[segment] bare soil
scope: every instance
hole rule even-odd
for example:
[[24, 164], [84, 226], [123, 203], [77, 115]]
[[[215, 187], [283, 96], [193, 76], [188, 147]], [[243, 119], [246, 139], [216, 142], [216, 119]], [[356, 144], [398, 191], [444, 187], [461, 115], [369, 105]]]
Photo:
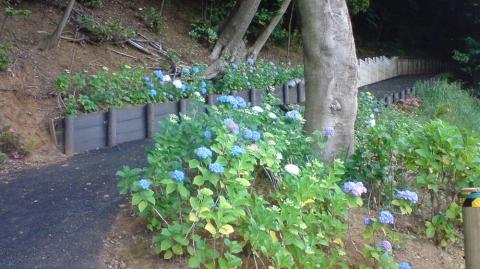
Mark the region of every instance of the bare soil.
[[[168, 261], [163, 259], [154, 253], [151, 242], [152, 233], [146, 230], [146, 223], [130, 211], [128, 204], [124, 204], [122, 209], [117, 216], [110, 231], [105, 238], [99, 261], [101, 269], [125, 269], [129, 268], [136, 269], [150, 268], [171, 269], [188, 268], [187, 258], [183, 257]], [[430, 240], [423, 237], [422, 230], [423, 225], [411, 217], [399, 217], [397, 221], [396, 228], [402, 231], [400, 242], [394, 246], [393, 254], [398, 262], [408, 261], [417, 269], [464, 269], [463, 246], [457, 244], [446, 249], [437, 246]], [[349, 226], [349, 235], [346, 241], [347, 254], [351, 263], [351, 268], [357, 268], [361, 264], [368, 264], [372, 266], [371, 261], [365, 260], [361, 254], [362, 247], [365, 242], [363, 237], [365, 210], [361, 209], [355, 209], [350, 211]]]

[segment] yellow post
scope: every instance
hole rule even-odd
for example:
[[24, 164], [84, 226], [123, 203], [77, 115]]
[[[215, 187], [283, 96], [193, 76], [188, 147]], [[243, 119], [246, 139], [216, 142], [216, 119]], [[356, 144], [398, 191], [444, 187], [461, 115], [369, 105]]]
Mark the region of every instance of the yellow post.
[[465, 259], [466, 269], [480, 269], [480, 188], [467, 188], [462, 190], [460, 202], [463, 208], [463, 223], [464, 237]]

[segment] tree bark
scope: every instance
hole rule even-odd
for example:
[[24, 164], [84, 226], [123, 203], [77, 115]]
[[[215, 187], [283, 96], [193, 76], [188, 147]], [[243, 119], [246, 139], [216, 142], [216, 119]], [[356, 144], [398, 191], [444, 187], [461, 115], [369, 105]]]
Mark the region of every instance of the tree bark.
[[276, 27], [282, 18], [287, 9], [291, 2], [291, 0], [284, 0], [284, 1], [277, 12], [271, 19], [269, 23], [262, 33], [259, 36], [252, 47], [250, 49], [250, 55], [255, 61], [257, 58], [259, 53], [263, 47], [273, 31]]
[[304, 58], [306, 97], [306, 104], [305, 113], [306, 123], [303, 130], [309, 135], [318, 130], [322, 132], [326, 127], [333, 127], [335, 131], [334, 135], [327, 140], [325, 148], [321, 152], [325, 159], [332, 160], [341, 152], [349, 154], [353, 151], [354, 133], [354, 126], [357, 110], [357, 85], [358, 81], [357, 70], [357, 62], [355, 46], [350, 18], [345, 0], [298, 0], [299, 10], [301, 15], [302, 33], [304, 44]]
[[70, 1], [64, 13], [64, 15], [60, 23], [58, 24], [56, 29], [52, 36], [47, 45], [47, 49], [53, 48], [53, 47], [57, 45], [59, 39], [67, 23], [71, 13], [75, 4], [75, 0], [70, 0]]
[[207, 68], [206, 77], [211, 78], [216, 76], [224, 71], [225, 67], [225, 57], [229, 57], [236, 61], [243, 60], [246, 56], [246, 52], [245, 45], [242, 39], [246, 32], [257, 10], [261, 0], [238, 0], [233, 10], [221, 25], [219, 33], [219, 37], [209, 57], [210, 59], [215, 61]]

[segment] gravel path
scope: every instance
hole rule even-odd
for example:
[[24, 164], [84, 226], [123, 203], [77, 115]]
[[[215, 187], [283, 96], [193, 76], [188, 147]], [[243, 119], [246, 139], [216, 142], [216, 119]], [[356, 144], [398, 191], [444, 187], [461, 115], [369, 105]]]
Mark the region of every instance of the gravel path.
[[434, 75], [410, 75], [406, 76], [400, 76], [372, 84], [364, 86], [358, 89], [361, 91], [370, 91], [375, 97], [379, 98], [383, 98], [387, 93], [398, 92], [404, 89], [410, 88], [414, 86], [417, 81], [421, 80], [425, 80], [430, 78]]
[[[98, 255], [102, 246], [102, 238], [109, 230], [123, 198], [119, 195], [116, 185], [118, 178], [114, 175], [123, 165], [127, 164], [132, 167], [140, 167], [146, 164], [145, 149], [150, 142], [145, 140], [123, 144], [115, 147], [72, 157], [65, 162], [35, 169], [21, 171], [8, 175], [11, 180], [0, 179], [0, 268], [28, 269], [33, 268], [67, 268], [71, 269], [98, 268]], [[413, 86], [416, 80], [428, 78], [430, 76], [402, 76], [363, 87], [361, 91], [368, 90], [380, 98], [387, 92], [396, 91]]]

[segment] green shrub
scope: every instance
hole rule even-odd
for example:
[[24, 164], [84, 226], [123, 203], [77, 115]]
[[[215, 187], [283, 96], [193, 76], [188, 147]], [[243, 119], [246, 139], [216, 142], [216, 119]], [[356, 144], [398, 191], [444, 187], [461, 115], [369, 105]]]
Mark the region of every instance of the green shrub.
[[441, 81], [434, 83], [432, 87], [425, 83], [419, 83], [416, 87], [418, 96], [422, 102], [418, 112], [419, 116], [429, 119], [433, 119], [437, 118], [448, 122], [461, 128], [466, 128], [475, 131], [480, 132], [480, 101], [474, 97], [467, 91], [463, 89], [461, 84], [457, 82], [450, 83], [445, 80], [441, 80]]
[[[456, 203], [458, 193], [462, 188], [480, 185], [480, 141], [478, 133], [456, 127], [440, 120], [428, 120], [429, 116], [436, 113], [438, 104], [446, 104], [448, 99], [452, 110], [437, 116], [449, 119], [453, 122], [458, 121], [455, 115], [467, 115], [466, 111], [474, 108], [475, 100], [457, 86], [440, 81], [432, 90], [423, 84], [417, 87], [422, 101], [420, 108], [402, 111], [403, 105], [380, 109], [382, 105], [374, 101], [371, 95], [361, 94], [359, 100], [359, 110], [356, 125], [357, 142], [355, 152], [346, 162], [346, 178], [365, 182], [369, 190], [368, 205], [376, 209], [385, 208], [396, 209], [399, 215], [415, 213], [419, 217], [426, 220], [426, 234], [442, 246], [457, 240], [461, 219], [461, 208]], [[415, 193], [415, 204], [405, 200], [399, 193], [407, 190]], [[458, 108], [450, 103], [457, 102], [463, 102], [463, 108]], [[453, 96], [458, 97], [456, 101], [452, 101]]]
[[[454, 50], [452, 58], [459, 63], [463, 72], [477, 83], [480, 83], [478, 76], [480, 75], [480, 41], [472, 37], [466, 37], [465, 40], [465, 50], [462, 51], [458, 50]], [[479, 86], [478, 84], [474, 86]]]
[[385, 108], [381, 102], [376, 101], [374, 97], [369, 93], [360, 93], [359, 100], [359, 106], [356, 123], [356, 139], [355, 150], [346, 163], [347, 178], [359, 180], [367, 184], [370, 192], [368, 203], [374, 203], [376, 207], [389, 205], [394, 198], [395, 193], [395, 189], [406, 186], [404, 180], [405, 172], [400, 154], [401, 152], [401, 142], [415, 130], [421, 126], [419, 122], [413, 118], [407, 113], [402, 112], [394, 107]]
[[[238, 108], [226, 104], [211, 107], [208, 114], [195, 112], [190, 116], [174, 117], [163, 123], [162, 130], [156, 137], [155, 147], [148, 153], [148, 166], [142, 169], [125, 168], [118, 173], [122, 178], [119, 185], [122, 194], [130, 194], [135, 211], [147, 221], [147, 227], [156, 234], [153, 239], [157, 252], [167, 259], [177, 256], [188, 255], [190, 268], [239, 268], [249, 254], [273, 268], [329, 268], [346, 265], [342, 241], [347, 228], [345, 223], [349, 206], [361, 202], [360, 198], [346, 195], [338, 185], [343, 173], [343, 166], [338, 160], [328, 167], [311, 154], [311, 145], [314, 140], [302, 134], [302, 120], [288, 118], [273, 106], [266, 105], [263, 110], [244, 108], [235, 97], [223, 97]], [[251, 137], [246, 129], [258, 132], [258, 138]], [[277, 115], [275, 121], [271, 113]]]
[[303, 66], [299, 66], [293, 67], [288, 64], [282, 64], [278, 66], [271, 62], [270, 63], [266, 63], [261, 60], [255, 63], [250, 58], [247, 62], [239, 64], [233, 63], [228, 66], [225, 75], [218, 81], [218, 89], [229, 89], [232, 91], [238, 91], [246, 89], [264, 89], [276, 85], [280, 85], [290, 80], [303, 77]]
[[162, 17], [159, 11], [152, 7], [150, 7], [146, 9], [146, 13], [144, 15], [144, 20], [148, 28], [152, 30], [154, 33], [158, 33], [161, 31], [162, 25]]
[[104, 3], [104, 1], [102, 0], [82, 0], [79, 2], [88, 7], [96, 8], [100, 8], [103, 7]]
[[203, 42], [210, 46], [211, 45], [215, 44], [215, 43], [218, 38], [217, 33], [208, 23], [202, 21], [199, 21], [192, 23], [192, 30], [189, 32], [189, 36], [194, 39], [200, 42]]
[[88, 15], [80, 16], [80, 24], [81, 28], [93, 35], [92, 40], [99, 42], [109, 42], [111, 41], [116, 42], [125, 40], [136, 35], [136, 33], [134, 29], [130, 27], [126, 26], [120, 21], [112, 18], [108, 18], [105, 22], [97, 22], [94, 17]]
[[20, 138], [15, 129], [11, 128], [8, 124], [0, 128], [0, 153], [4, 154], [3, 158], [4, 157], [8, 156], [14, 159], [20, 159], [26, 156], [28, 152], [24, 148], [20, 142]]
[[480, 140], [476, 134], [467, 131], [463, 132], [457, 127], [438, 120], [426, 124], [421, 128], [410, 135], [405, 142], [405, 147], [402, 151], [407, 169], [416, 172], [415, 186], [424, 193], [424, 196], [429, 197], [430, 204], [428, 208], [431, 214], [431, 221], [427, 223], [427, 235], [431, 237], [435, 236], [437, 242], [444, 246], [450, 241], [455, 241], [456, 237], [455, 229], [460, 222], [461, 210], [456, 204], [457, 195], [462, 188], [477, 187], [480, 183], [480, 144]]
[[0, 71], [3, 71], [7, 69], [10, 64], [12, 64], [11, 53], [11, 48], [8, 44], [4, 44], [0, 43]]
[[[206, 65], [194, 65], [190, 67], [184, 67], [181, 72], [181, 77], [177, 77], [174, 82], [170, 75], [164, 74], [159, 70], [154, 71], [153, 74], [148, 74], [144, 68], [132, 68], [127, 66], [118, 72], [113, 72], [105, 68], [93, 74], [82, 72], [73, 75], [68, 72], [61, 74], [56, 81], [57, 90], [64, 100], [66, 114], [74, 114], [78, 112], [93, 112], [107, 109], [111, 107], [123, 107], [128, 105], [177, 101], [183, 98], [189, 98], [195, 95], [205, 95], [209, 93], [224, 93], [249, 89], [266, 89], [274, 85], [281, 84], [291, 79], [301, 77], [303, 71], [301, 67], [293, 68], [287, 65], [282, 65], [278, 67], [273, 64], [255, 63], [245, 63], [228, 69], [224, 77], [215, 85], [210, 80], [202, 80]], [[244, 76], [246, 71], [249, 75]]]

